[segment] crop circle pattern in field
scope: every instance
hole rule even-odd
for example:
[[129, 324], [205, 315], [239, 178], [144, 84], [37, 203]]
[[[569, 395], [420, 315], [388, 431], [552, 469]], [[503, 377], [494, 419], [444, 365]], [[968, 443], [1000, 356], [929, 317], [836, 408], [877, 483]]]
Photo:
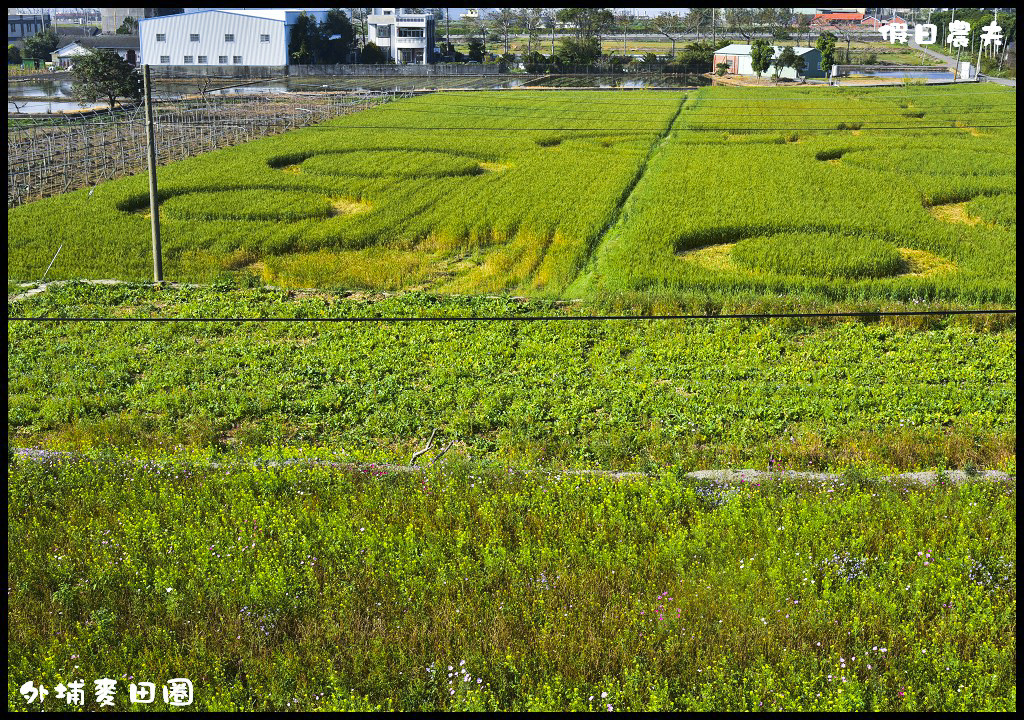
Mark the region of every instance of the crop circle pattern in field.
[[842, 163], [872, 170], [910, 174], [977, 176], [991, 176], [1016, 173], [1015, 157], [1004, 153], [982, 150], [923, 148], [912, 150], [894, 148], [856, 151], [842, 155]]
[[403, 178], [422, 177], [445, 177], [475, 175], [483, 172], [477, 159], [455, 154], [423, 150], [358, 150], [343, 152], [331, 152], [314, 155], [301, 163], [300, 172], [319, 175], [361, 177], [399, 177]]
[[749, 238], [739, 241], [732, 250], [731, 257], [739, 265], [749, 269], [765, 271], [786, 275], [799, 275], [828, 278], [863, 279], [889, 277], [902, 273], [906, 267], [905, 260], [894, 245], [881, 239], [867, 235], [857, 236], [836, 235], [831, 233], [787, 232]]
[[161, 210], [170, 218], [185, 220], [201, 220], [282, 221], [286, 222], [308, 219], [325, 219], [336, 213], [330, 198], [320, 194], [293, 190], [263, 189], [237, 189], [205, 192], [191, 192], [173, 196], [162, 203]]

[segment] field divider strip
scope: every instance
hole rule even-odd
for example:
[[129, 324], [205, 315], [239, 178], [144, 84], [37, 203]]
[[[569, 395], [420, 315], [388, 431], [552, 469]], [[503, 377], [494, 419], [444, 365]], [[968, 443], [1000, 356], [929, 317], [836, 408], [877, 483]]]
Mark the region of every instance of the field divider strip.
[[612, 230], [620, 220], [624, 207], [628, 202], [638, 184], [645, 174], [651, 158], [669, 135], [688, 97], [685, 93], [680, 99], [673, 115], [659, 134], [652, 142], [646, 154], [642, 160], [634, 176], [624, 189], [608, 221], [592, 242], [588, 244], [587, 254], [572, 281], [575, 281], [595, 256], [598, 249]]
[[[330, 468], [352, 471], [382, 469], [398, 473], [422, 473], [439, 466], [432, 463], [425, 465], [407, 465], [378, 462], [343, 462], [313, 458], [293, 458], [284, 460], [276, 460], [223, 463], [211, 460], [204, 464], [209, 468], [226, 470], [251, 468], [256, 469], [289, 467]], [[684, 474], [688, 479], [724, 485], [743, 484], [758, 484], [761, 480], [783, 478], [816, 482], [831, 482], [844, 479], [841, 473], [796, 471], [788, 470], [763, 471], [754, 469], [708, 469], [691, 471]], [[882, 482], [909, 481], [923, 485], [943, 481], [953, 484], [962, 484], [974, 479], [999, 482], [1015, 479], [1015, 475], [995, 470], [982, 470], [972, 475], [962, 470], [950, 470], [942, 473], [935, 471], [910, 472], [872, 477], [867, 482]], [[39, 448], [14, 448], [12, 453], [25, 460], [40, 462], [86, 459], [90, 455], [68, 451], [56, 451]], [[600, 476], [617, 479], [650, 477], [650, 473], [596, 469], [551, 469], [535, 468], [531, 471], [547, 474]], [[147, 466], [171, 464], [148, 458], [144, 462]]]

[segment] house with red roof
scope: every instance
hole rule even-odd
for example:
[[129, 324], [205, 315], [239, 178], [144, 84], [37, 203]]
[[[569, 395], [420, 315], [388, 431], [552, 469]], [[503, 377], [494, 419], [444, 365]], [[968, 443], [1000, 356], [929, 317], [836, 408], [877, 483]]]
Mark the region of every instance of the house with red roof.
[[860, 23], [864, 20], [864, 13], [836, 12], [838, 13], [819, 13], [814, 15], [811, 21], [811, 26], [830, 26]]

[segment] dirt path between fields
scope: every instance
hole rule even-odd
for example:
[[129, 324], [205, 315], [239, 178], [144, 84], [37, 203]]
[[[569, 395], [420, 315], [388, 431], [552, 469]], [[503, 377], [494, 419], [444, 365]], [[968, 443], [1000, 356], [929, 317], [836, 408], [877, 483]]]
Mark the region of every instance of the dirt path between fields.
[[[718, 469], [693, 471], [684, 475], [694, 480], [729, 486], [748, 484], [758, 484], [769, 479], [783, 477], [821, 483], [836, 482], [845, 483], [849, 476], [838, 473], [787, 471], [762, 471], [751, 469]], [[275, 460], [231, 463], [210, 462], [209, 467], [218, 469], [293, 467], [327, 467], [345, 470], [385, 470], [398, 473], [422, 473], [432, 469], [432, 464], [410, 465], [386, 463], [344, 462], [297, 458], [279, 461]], [[925, 485], [941, 481], [956, 485], [977, 481], [1002, 482], [1015, 479], [1015, 475], [993, 470], [970, 472], [963, 470], [952, 470], [943, 472], [931, 471], [912, 472], [871, 478], [880, 481], [901, 481]], [[70, 460], [83, 456], [68, 451], [54, 451], [37, 448], [16, 448], [12, 451], [18, 457], [39, 462]], [[601, 470], [576, 470], [572, 469], [554, 470], [536, 469], [541, 473], [552, 475], [595, 475], [619, 479], [648, 477], [646, 473], [626, 471], [622, 472]], [[147, 458], [146, 465], [153, 465], [154, 461]]]

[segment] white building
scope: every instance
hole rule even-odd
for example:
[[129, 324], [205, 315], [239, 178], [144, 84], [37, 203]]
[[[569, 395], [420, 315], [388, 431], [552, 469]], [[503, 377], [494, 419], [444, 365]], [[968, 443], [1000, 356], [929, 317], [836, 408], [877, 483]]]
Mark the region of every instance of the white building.
[[373, 8], [373, 14], [367, 17], [368, 29], [367, 41], [375, 44], [387, 53], [390, 59], [398, 64], [426, 64], [435, 62], [435, 22], [432, 14], [414, 14], [403, 8]]
[[320, 22], [325, 22], [328, 10], [273, 9], [245, 10], [205, 10], [139, 20], [141, 64], [173, 66], [218, 66], [233, 65], [281, 67], [289, 64], [288, 49], [291, 28], [303, 12]]
[[108, 50], [117, 53], [121, 59], [136, 65], [139, 51], [139, 37], [131, 35], [96, 35], [98, 36], [77, 38], [68, 43], [61, 46], [53, 53], [52, 57], [57, 66], [63, 68], [71, 67], [78, 56], [85, 54], [92, 50]]
[[[712, 67], [717, 69], [720, 63], [728, 64], [727, 73], [749, 76], [755, 75], [752, 65], [752, 59], [751, 55], [752, 45], [748, 44], [731, 44], [715, 51], [713, 59]], [[804, 69], [800, 76], [807, 78], [820, 78], [825, 76], [824, 70], [821, 66], [821, 52], [815, 48], [803, 47], [793, 47], [794, 55], [803, 58], [805, 65]], [[798, 79], [796, 71], [793, 67], [786, 67], [781, 70], [779, 77], [793, 80]], [[773, 62], [762, 75], [766, 77], [775, 75], [775, 66]], [[778, 58], [783, 50], [781, 46], [773, 46], [773, 59]]]

